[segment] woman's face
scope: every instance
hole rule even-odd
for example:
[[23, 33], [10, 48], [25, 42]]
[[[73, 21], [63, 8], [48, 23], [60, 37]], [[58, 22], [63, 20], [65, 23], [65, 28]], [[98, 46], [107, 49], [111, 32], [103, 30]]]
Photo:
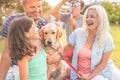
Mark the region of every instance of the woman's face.
[[86, 23], [89, 30], [95, 30], [96, 29], [97, 30], [99, 24], [99, 20], [98, 15], [95, 9], [89, 9], [86, 16]]
[[30, 40], [35, 40], [39, 38], [38, 28], [36, 27], [34, 22], [33, 22], [32, 26], [29, 30], [29, 32], [27, 32], [27, 38]]

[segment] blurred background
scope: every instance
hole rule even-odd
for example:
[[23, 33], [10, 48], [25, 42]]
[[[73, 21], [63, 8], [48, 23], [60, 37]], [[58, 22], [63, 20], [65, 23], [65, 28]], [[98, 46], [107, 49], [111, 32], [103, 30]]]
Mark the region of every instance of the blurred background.
[[[102, 5], [106, 8], [108, 15], [111, 26], [111, 33], [113, 37], [115, 45], [115, 48], [111, 56], [111, 58], [115, 63], [120, 70], [120, 0], [82, 0], [84, 1], [86, 6], [90, 5], [91, 4], [96, 3], [96, 4], [98, 3]], [[23, 11], [20, 5], [19, 0], [0, 0], [0, 55], [1, 55], [4, 43], [3, 39], [1, 35], [2, 29], [2, 25], [3, 27], [4, 22], [9, 15], [16, 13], [23, 12]], [[52, 16], [50, 14], [52, 10], [61, 0], [44, 0], [43, 5], [43, 14], [42, 12], [41, 17], [45, 18], [47, 20], [51, 20], [49, 21], [53, 22], [58, 20], [56, 19]], [[64, 4], [60, 10], [62, 12], [64, 12], [69, 13], [70, 11], [70, 4], [69, 2], [65, 4], [65, 6]], [[63, 46], [66, 42], [64, 25], [63, 23], [59, 21], [60, 22], [62, 27], [63, 27], [63, 33], [64, 33], [60, 41]]]

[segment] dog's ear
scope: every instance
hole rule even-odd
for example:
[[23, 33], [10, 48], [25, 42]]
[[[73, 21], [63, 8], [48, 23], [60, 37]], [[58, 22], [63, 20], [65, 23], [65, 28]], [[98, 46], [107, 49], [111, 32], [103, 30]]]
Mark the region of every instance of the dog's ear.
[[59, 39], [62, 35], [62, 29], [59, 27], [57, 27], [57, 39]]
[[39, 35], [42, 41], [44, 41], [44, 37], [43, 30], [43, 26], [39, 31]]

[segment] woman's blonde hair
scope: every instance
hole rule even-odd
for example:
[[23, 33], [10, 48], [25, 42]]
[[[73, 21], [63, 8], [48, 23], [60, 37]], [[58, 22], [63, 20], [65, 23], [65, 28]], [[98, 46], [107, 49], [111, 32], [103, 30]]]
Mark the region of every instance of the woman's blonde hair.
[[87, 13], [90, 9], [94, 9], [98, 15], [99, 21], [98, 30], [97, 28], [96, 36], [98, 40], [98, 45], [101, 46], [105, 45], [106, 44], [108, 40], [107, 39], [107, 35], [108, 35], [110, 30], [110, 26], [107, 14], [105, 8], [103, 6], [96, 4], [97, 5], [92, 5], [87, 8], [84, 14], [83, 23], [83, 30], [84, 34], [88, 33], [86, 34], [89, 35], [88, 32], [87, 24], [86, 23], [86, 19]]

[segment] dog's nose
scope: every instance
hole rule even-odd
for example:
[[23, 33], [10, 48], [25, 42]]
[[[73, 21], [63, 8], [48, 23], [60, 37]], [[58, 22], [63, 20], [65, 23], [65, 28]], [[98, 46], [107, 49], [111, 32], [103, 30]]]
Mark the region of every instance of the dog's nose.
[[52, 43], [52, 41], [47, 41], [47, 44], [51, 45]]

